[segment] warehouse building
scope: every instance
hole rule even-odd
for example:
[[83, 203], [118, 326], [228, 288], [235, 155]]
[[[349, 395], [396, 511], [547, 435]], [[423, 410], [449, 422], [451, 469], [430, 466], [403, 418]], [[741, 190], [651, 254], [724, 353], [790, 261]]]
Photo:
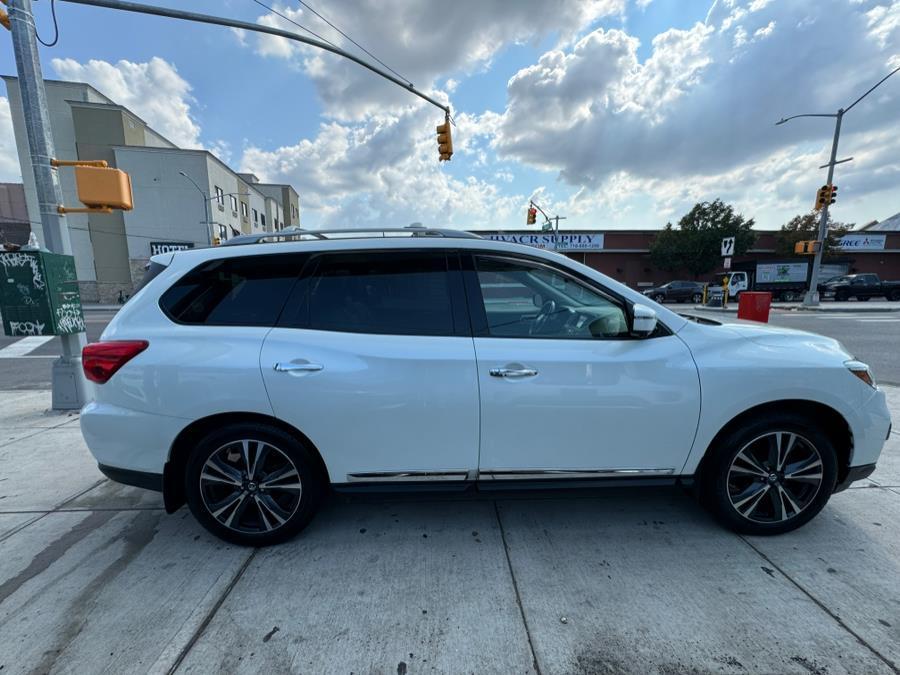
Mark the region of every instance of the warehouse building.
[[[521, 231], [474, 230], [478, 234], [487, 238], [514, 242], [560, 252], [636, 289], [649, 288], [675, 279], [692, 280], [694, 276], [685, 270], [667, 271], [654, 267], [650, 258], [650, 247], [659, 230], [616, 230], [560, 231], [559, 236], [534, 230]], [[887, 280], [900, 280], [900, 214], [884, 221], [884, 227], [880, 229], [878, 223], [870, 224], [842, 238], [841, 254], [828, 258], [829, 274], [863, 273], [872, 272]], [[744, 255], [733, 257], [732, 264], [737, 270], [753, 263], [786, 259], [776, 254], [776, 231], [759, 230], [755, 246]], [[797, 261], [808, 260], [810, 256], [796, 256]], [[707, 282], [713, 277], [709, 274], [699, 280]]]
[[[113, 303], [131, 294], [150, 256], [159, 251], [204, 246], [242, 234], [278, 230], [300, 223], [299, 194], [289, 185], [261, 183], [252, 173], [238, 173], [209, 151], [177, 147], [130, 110], [118, 104], [88, 84], [47, 80], [45, 85], [57, 160], [104, 160], [131, 175], [134, 198], [134, 210], [107, 214], [69, 214], [67, 219], [83, 302]], [[40, 219], [17, 78], [4, 75], [8, 93], [29, 221], [38, 224]], [[64, 205], [79, 207], [72, 169], [59, 168]], [[39, 225], [31, 227], [40, 240], [43, 234]]]

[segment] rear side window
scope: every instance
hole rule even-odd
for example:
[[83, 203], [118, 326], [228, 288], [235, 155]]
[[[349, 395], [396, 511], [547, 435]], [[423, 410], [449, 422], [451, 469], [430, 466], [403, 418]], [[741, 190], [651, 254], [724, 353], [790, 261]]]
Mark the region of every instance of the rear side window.
[[167, 267], [157, 262], [150, 261], [146, 267], [144, 275], [141, 281], [136, 288], [133, 295], [142, 289], [147, 285]]
[[209, 261], [189, 272], [164, 293], [160, 301], [160, 307], [173, 321], [186, 324], [259, 326], [274, 326], [288, 295], [308, 256], [303, 254], [249, 256]]
[[299, 301], [303, 306], [290, 321], [291, 325], [318, 330], [378, 334], [409, 335], [454, 335], [454, 319], [447, 259], [443, 253], [421, 252], [388, 252], [374, 254], [370, 251], [365, 254], [328, 254], [321, 256], [313, 274], [304, 280], [304, 297]]

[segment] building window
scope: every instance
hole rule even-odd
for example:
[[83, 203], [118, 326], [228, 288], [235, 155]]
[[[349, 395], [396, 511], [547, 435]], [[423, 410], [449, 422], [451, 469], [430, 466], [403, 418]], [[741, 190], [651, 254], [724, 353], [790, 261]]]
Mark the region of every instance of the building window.
[[238, 211], [238, 201], [236, 196], [234, 195], [230, 195], [231, 207], [232, 210], [236, 215]]
[[224, 191], [218, 186], [214, 187], [216, 197], [215, 198], [220, 205], [224, 206]]
[[260, 215], [261, 221], [261, 225], [264, 229], [266, 225], [265, 215], [263, 214]]
[[245, 202], [241, 202], [241, 213], [242, 217], [247, 218], [248, 214], [248, 207], [246, 203]]
[[253, 216], [253, 220], [254, 224], [258, 223], [259, 221], [259, 215], [258, 211], [254, 208], [255, 209], [252, 209]]

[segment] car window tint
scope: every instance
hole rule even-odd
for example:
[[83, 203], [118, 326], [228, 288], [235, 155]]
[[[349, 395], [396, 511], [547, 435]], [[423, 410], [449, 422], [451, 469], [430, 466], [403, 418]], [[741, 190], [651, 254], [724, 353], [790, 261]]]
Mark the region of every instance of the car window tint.
[[513, 259], [476, 256], [477, 275], [488, 323], [489, 334], [494, 337], [531, 338], [586, 339], [626, 337], [628, 333], [626, 316], [621, 306], [610, 298], [569, 276], [545, 266]]
[[164, 312], [176, 322], [190, 324], [219, 325], [274, 326], [290, 290], [308, 256], [301, 254], [283, 255], [262, 255], [220, 259], [207, 262], [191, 271], [174, 284], [161, 298], [160, 305]]
[[403, 335], [454, 335], [447, 260], [443, 253], [399, 252], [378, 253], [370, 251], [364, 254], [331, 254], [323, 256], [315, 274], [308, 282], [308, 325], [311, 329], [345, 332]]

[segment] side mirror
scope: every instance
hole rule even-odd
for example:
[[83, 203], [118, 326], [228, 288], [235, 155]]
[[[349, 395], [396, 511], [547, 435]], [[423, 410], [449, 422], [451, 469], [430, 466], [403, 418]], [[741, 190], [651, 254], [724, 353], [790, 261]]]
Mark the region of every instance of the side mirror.
[[646, 337], [650, 335], [655, 331], [657, 324], [657, 316], [655, 311], [646, 305], [638, 304], [634, 304], [632, 308], [633, 318], [631, 330], [631, 334], [635, 337]]

